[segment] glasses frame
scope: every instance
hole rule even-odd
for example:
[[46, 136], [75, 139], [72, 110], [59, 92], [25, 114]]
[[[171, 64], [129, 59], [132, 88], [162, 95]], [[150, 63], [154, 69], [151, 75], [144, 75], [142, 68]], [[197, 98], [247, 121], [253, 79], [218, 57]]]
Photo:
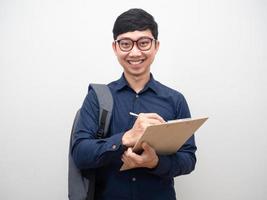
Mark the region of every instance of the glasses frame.
[[[136, 43], [137, 48], [141, 51], [147, 51], [151, 49], [153, 41], [155, 41], [156, 43], [157, 40], [153, 38], [147, 37], [142, 37], [136, 40], [132, 40], [131, 38], [123, 38], [118, 40], [114, 40], [115, 44], [119, 44], [118, 45], [121, 51], [126, 52], [130, 52], [133, 48]], [[151, 44], [149, 48], [144, 50], [140, 49], [140, 47], [138, 45], [138, 41], [142, 40], [140, 39], [149, 39], [151, 42]], [[121, 48], [120, 44], [120, 40], [121, 41], [123, 40], [130, 40], [132, 42], [132, 46], [129, 50], [125, 50]]]

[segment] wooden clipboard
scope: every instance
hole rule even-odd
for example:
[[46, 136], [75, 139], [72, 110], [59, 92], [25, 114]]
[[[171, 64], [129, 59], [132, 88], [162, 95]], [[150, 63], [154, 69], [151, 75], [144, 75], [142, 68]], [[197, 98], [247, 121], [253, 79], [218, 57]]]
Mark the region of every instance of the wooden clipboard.
[[[142, 137], [138, 141], [133, 148], [133, 151], [137, 153], [142, 150], [141, 143], [145, 142], [155, 149], [156, 153], [160, 155], [168, 155], [177, 152], [181, 147], [195, 132], [209, 117], [203, 117], [201, 118], [189, 118], [169, 121], [162, 124], [149, 126], [145, 131]], [[126, 170], [125, 166], [123, 165], [120, 170]]]

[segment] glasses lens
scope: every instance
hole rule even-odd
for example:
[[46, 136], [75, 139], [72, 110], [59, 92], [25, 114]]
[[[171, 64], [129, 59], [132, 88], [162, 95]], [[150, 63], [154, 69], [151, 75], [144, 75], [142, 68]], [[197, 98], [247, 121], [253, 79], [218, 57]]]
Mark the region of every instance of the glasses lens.
[[119, 44], [120, 49], [123, 51], [130, 51], [132, 49], [133, 45], [133, 41], [129, 39], [123, 39], [118, 42]]
[[152, 39], [150, 38], [141, 38], [137, 41], [137, 45], [140, 50], [149, 50], [151, 47], [152, 43]]
[[119, 46], [122, 51], [127, 52], [131, 51], [134, 45], [134, 43], [136, 43], [139, 50], [144, 51], [146, 51], [150, 49], [151, 48], [153, 39], [148, 37], [144, 37], [137, 40], [138, 41], [134, 41], [132, 40], [127, 38], [119, 40], [117, 40]]

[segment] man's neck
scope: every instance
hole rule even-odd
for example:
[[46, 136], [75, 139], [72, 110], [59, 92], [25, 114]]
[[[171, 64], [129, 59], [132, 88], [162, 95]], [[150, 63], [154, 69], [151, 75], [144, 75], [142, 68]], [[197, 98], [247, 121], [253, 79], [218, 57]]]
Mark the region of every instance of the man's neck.
[[150, 73], [148, 74], [146, 74], [142, 76], [131, 76], [124, 74], [125, 77], [131, 88], [137, 93], [139, 93], [145, 86], [149, 80], [150, 78]]

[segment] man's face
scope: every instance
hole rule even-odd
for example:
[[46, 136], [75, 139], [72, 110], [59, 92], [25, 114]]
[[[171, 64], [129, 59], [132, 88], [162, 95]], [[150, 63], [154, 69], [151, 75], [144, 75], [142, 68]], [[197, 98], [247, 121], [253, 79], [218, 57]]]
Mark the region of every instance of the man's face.
[[[124, 72], [126, 77], [130, 76], [133, 77], [140, 77], [145, 76], [150, 74], [150, 67], [158, 50], [159, 46], [159, 42], [154, 40], [154, 38], [150, 30], [143, 31], [139, 31], [129, 32], [121, 34], [117, 37], [117, 42], [113, 42], [113, 49], [117, 57], [119, 62], [122, 66], [124, 68]], [[135, 40], [137, 42], [131, 42]], [[151, 47], [146, 45], [150, 45], [151, 43]], [[150, 48], [147, 50], [145, 49]], [[132, 50], [131, 48], [132, 45]]]

